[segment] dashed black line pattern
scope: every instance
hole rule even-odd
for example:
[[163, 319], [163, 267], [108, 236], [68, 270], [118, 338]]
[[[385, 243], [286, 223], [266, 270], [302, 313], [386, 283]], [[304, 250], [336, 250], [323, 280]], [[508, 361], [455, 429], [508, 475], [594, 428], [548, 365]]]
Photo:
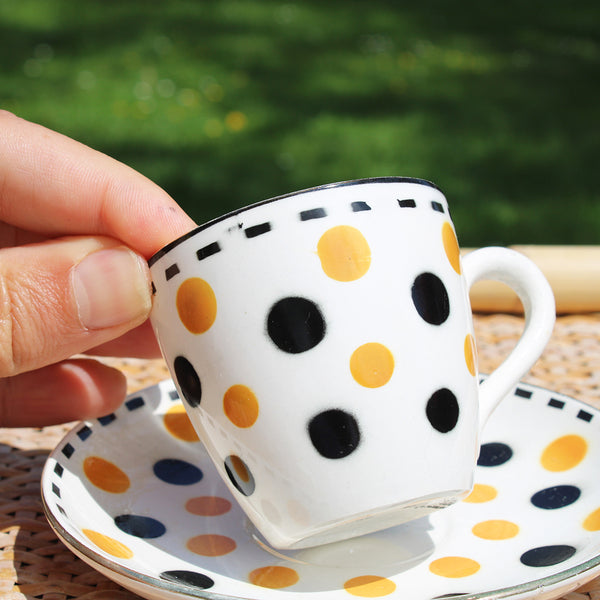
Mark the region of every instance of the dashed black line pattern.
[[[244, 228], [244, 234], [247, 239], [252, 239], [265, 234], [273, 230], [273, 224], [269, 221], [268, 221]], [[298, 217], [301, 222], [307, 222], [328, 217], [327, 210], [323, 207], [316, 207], [314, 208], [305, 210], [298, 212]], [[196, 255], [198, 260], [202, 261], [222, 251], [220, 243], [215, 241], [197, 250]], [[355, 213], [366, 212], [373, 210], [371, 206], [365, 201], [352, 201], [349, 205], [351, 211]], [[415, 199], [411, 198], [396, 198], [399, 208], [417, 208], [417, 203]], [[175, 263], [165, 269], [165, 276], [167, 281], [171, 280], [180, 273], [179, 266]], [[435, 200], [426, 205], [436, 212], [445, 213], [446, 211], [443, 205]], [[156, 294], [156, 289], [153, 282], [152, 294]], [[236, 227], [241, 229], [241, 224]]]

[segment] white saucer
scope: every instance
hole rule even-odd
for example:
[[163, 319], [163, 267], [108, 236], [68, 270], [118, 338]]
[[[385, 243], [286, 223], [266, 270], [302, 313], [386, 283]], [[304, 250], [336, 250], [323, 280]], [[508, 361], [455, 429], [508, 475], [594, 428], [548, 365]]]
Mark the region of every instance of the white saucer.
[[171, 380], [130, 396], [120, 410], [104, 418], [79, 424], [65, 437], [49, 457], [42, 478], [42, 491], [47, 517], [59, 537], [83, 560], [121, 585], [146, 598], [240, 598], [262, 600], [312, 596], [313, 600], [387, 597], [421, 600], [464, 594], [461, 598], [557, 598], [600, 574], [600, 411], [573, 399], [521, 383], [493, 414], [485, 430], [474, 494], [467, 500], [419, 521], [352, 540], [305, 550], [278, 552], [268, 549], [260, 540], [215, 471], [201, 444], [195, 439]]

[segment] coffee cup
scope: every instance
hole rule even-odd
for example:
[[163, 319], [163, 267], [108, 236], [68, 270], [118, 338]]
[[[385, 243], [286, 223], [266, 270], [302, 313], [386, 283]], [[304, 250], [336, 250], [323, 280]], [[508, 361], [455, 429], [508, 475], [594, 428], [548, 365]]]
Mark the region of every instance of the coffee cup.
[[[191, 421], [224, 481], [260, 534], [275, 548], [304, 548], [357, 536], [419, 518], [463, 499], [471, 490], [482, 428], [495, 407], [542, 353], [552, 331], [556, 311], [552, 292], [542, 273], [529, 259], [510, 249], [488, 247], [461, 256], [446, 197], [434, 184], [420, 179], [385, 177], [330, 184], [263, 201], [215, 219], [166, 246], [150, 259], [154, 298], [151, 320], [169, 369]], [[502, 364], [483, 381], [479, 379], [469, 289], [479, 279], [501, 280], [520, 295], [526, 314], [523, 335]]]

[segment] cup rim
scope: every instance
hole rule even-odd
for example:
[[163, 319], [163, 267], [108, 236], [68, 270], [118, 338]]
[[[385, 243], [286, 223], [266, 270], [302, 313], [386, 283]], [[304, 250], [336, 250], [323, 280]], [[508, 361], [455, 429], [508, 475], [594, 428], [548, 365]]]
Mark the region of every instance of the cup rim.
[[222, 221], [250, 210], [254, 208], [302, 194], [317, 191], [328, 189], [373, 183], [410, 183], [422, 185], [441, 191], [437, 185], [430, 181], [425, 179], [401, 176], [382, 176], [378, 177], [362, 178], [331, 183], [315, 186], [273, 197], [244, 206], [214, 218], [198, 226], [167, 244], [150, 257], [148, 261], [148, 266], [151, 267], [160, 259], [180, 244], [204, 230]]

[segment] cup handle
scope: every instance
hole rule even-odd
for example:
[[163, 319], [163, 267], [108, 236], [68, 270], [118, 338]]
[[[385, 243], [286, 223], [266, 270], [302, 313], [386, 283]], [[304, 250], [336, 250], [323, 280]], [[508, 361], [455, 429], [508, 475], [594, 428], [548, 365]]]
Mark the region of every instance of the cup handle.
[[475, 282], [484, 279], [498, 281], [508, 284], [517, 293], [524, 307], [525, 325], [523, 332], [515, 347], [496, 370], [480, 385], [480, 406], [479, 431], [481, 431], [493, 411], [504, 397], [537, 360], [543, 351], [551, 336], [556, 317], [554, 295], [548, 282], [538, 267], [529, 259], [516, 251], [505, 248], [488, 247], [471, 252], [463, 257], [462, 264], [468, 291]]

